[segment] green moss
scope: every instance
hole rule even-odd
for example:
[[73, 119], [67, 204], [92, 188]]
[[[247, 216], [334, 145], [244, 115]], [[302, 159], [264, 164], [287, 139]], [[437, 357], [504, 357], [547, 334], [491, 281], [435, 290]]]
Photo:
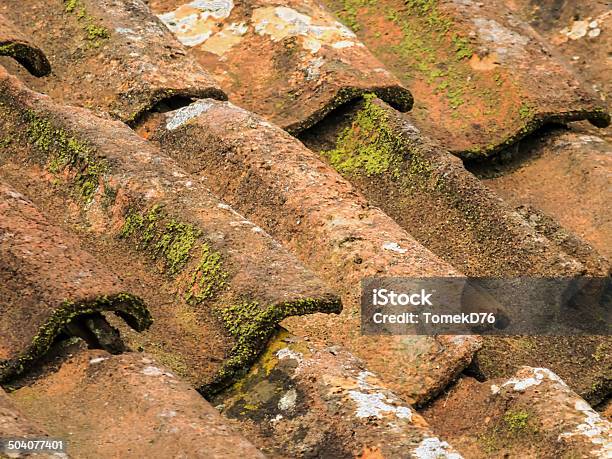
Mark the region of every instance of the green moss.
[[344, 0], [342, 4], [342, 9], [338, 14], [342, 21], [351, 29], [356, 32], [360, 30], [360, 26], [357, 20], [358, 9], [368, 6], [372, 6], [376, 4], [376, 0]]
[[373, 103], [376, 96], [368, 93], [364, 98], [364, 107], [357, 115], [352, 125], [344, 130], [340, 135], [335, 150], [321, 152], [339, 172], [350, 174], [362, 174], [369, 176], [389, 173], [395, 176], [399, 176], [399, 168], [402, 158], [399, 152], [403, 151], [403, 144], [401, 139], [388, 124], [388, 114], [384, 109]]
[[508, 430], [512, 433], [519, 433], [526, 430], [528, 426], [528, 422], [530, 417], [529, 413], [525, 411], [509, 411], [504, 414], [503, 419]]
[[28, 364], [46, 353], [55, 339], [68, 323], [80, 316], [107, 311], [111, 311], [123, 318], [129, 326], [138, 331], [142, 331], [148, 328], [152, 323], [151, 315], [141, 299], [130, 294], [121, 293], [116, 295], [98, 297], [93, 300], [80, 302], [66, 301], [56, 309], [39, 329], [38, 333], [34, 336], [30, 345], [25, 351], [15, 358], [10, 360], [0, 361], [0, 383], [18, 375], [24, 371]]
[[71, 13], [75, 11], [75, 10], [79, 4], [79, 0], [65, 0], [65, 10], [67, 13]]
[[86, 204], [92, 200], [99, 185], [104, 176], [108, 173], [109, 167], [106, 161], [95, 156], [93, 149], [80, 140], [63, 129], [55, 126], [48, 120], [40, 117], [31, 111], [25, 113], [25, 121], [27, 125], [27, 133], [29, 141], [40, 151], [45, 154], [46, 166], [51, 173], [60, 174], [66, 170], [70, 171], [73, 177], [71, 179]]
[[475, 53], [470, 45], [469, 39], [461, 37], [456, 34], [454, 34], [452, 38], [452, 42], [454, 46], [456, 59], [459, 60], [469, 58]]
[[123, 225], [119, 234], [120, 238], [131, 238], [135, 241], [137, 249], [147, 252], [152, 259], [163, 261], [163, 271], [170, 275], [176, 275], [182, 270], [192, 257], [192, 252], [196, 244], [197, 239], [201, 236], [201, 231], [193, 225], [181, 222], [166, 215], [161, 205], [156, 205], [144, 212], [130, 211], [126, 217]]
[[93, 41], [99, 39], [106, 39], [110, 38], [110, 34], [107, 28], [103, 26], [101, 26], [94, 24], [88, 24], [85, 28], [88, 40]]
[[94, 17], [88, 14], [85, 8], [81, 3], [80, 0], [64, 0], [65, 8], [65, 12], [70, 14], [72, 13], [76, 13], [76, 18], [81, 24], [86, 38], [92, 47], [99, 47], [103, 40], [109, 39], [111, 35], [109, 30], [105, 27], [96, 23], [98, 21]]
[[17, 45], [14, 43], [7, 43], [9, 44], [0, 45], [0, 56], [7, 56], [16, 57], [17, 55]]
[[211, 298], [217, 293], [227, 284], [228, 273], [224, 270], [222, 256], [219, 252], [213, 250], [208, 243], [202, 245], [200, 261], [194, 270], [187, 289], [185, 299], [189, 304], [199, 304], [206, 300]]
[[519, 110], [519, 115], [522, 121], [523, 120], [528, 120], [534, 116], [535, 112], [534, 108], [527, 102], [523, 102], [520, 107]]

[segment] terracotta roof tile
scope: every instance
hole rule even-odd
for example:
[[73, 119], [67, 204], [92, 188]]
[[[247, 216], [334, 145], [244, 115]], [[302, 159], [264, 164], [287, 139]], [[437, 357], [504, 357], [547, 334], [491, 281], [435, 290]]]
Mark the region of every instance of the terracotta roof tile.
[[187, 2], [175, 9], [176, 2], [158, 1], [152, 3], [152, 8], [181, 42], [187, 46], [202, 65], [216, 77], [233, 102], [245, 108], [264, 115], [273, 122], [292, 132], [298, 132], [311, 126], [335, 108], [368, 92], [374, 92], [399, 109], [406, 110], [412, 106], [412, 96], [358, 40], [354, 33], [336, 20], [316, 2], [309, 0], [274, 2], [264, 0], [243, 4], [230, 1], [214, 2]]
[[128, 293], [117, 276], [110, 272], [93, 257], [82, 250], [74, 239], [49, 223], [27, 199], [13, 189], [0, 182], [0, 287], [1, 306], [0, 337], [0, 381], [6, 381], [48, 350], [54, 340], [71, 322], [93, 320], [104, 311], [111, 311], [119, 315], [134, 329], [141, 331], [151, 324], [151, 316], [141, 299]]
[[501, 0], [482, 2], [467, 0], [422, 2], [418, 1], [382, 0], [355, 5], [334, 0], [326, 0], [325, 4], [357, 31], [357, 35], [387, 67], [409, 87], [417, 102], [413, 110], [416, 124], [427, 135], [437, 140], [449, 150], [465, 157], [487, 156], [497, 152], [545, 124], [588, 119], [596, 126], [608, 126], [611, 116], [597, 96], [560, 62], [552, 57], [549, 46]]
[[[327, 343], [341, 344], [368, 361], [370, 367], [380, 373], [389, 386], [412, 401], [422, 403], [445, 386], [468, 363], [478, 346], [478, 338], [468, 337], [458, 345], [452, 339], [443, 343], [431, 337], [415, 338], [414, 346], [420, 350], [414, 354], [394, 338], [356, 336], [359, 325], [356, 313], [359, 309], [360, 281], [367, 276], [437, 276], [460, 275], [457, 271], [420, 245], [378, 208], [372, 206], [346, 181], [298, 141], [260, 117], [226, 102], [200, 100], [189, 106], [151, 120], [141, 129], [154, 131], [146, 135], [159, 143], [163, 151], [175, 158], [189, 171], [202, 177], [215, 193], [255, 221], [300, 257], [303, 262], [344, 295], [345, 312], [339, 316], [314, 316], [289, 322], [290, 329], [296, 333], [314, 337]], [[399, 245], [397, 250], [385, 249], [392, 243]], [[427, 368], [419, 368], [417, 361], [427, 362]], [[418, 359], [417, 355], [429, 355], [432, 359]]]
[[497, 457], [518, 455], [522, 457], [555, 457], [570, 456], [608, 458], [612, 452], [612, 425], [591, 408], [588, 403], [573, 392], [562, 379], [546, 368], [522, 367], [510, 379], [494, 379], [481, 384], [469, 378], [464, 379], [424, 413], [425, 417], [469, 457]]
[[214, 382], [207, 374], [202, 381], [215, 386], [227, 383], [253, 359], [267, 340], [274, 324], [291, 315], [318, 312], [340, 312], [340, 301], [320, 281], [264, 232], [210, 194], [197, 178], [191, 177], [153, 146], [140, 138], [122, 123], [97, 118], [86, 110], [57, 105], [48, 98], [32, 92], [0, 69], [0, 94], [3, 128], [16, 133], [18, 140], [10, 144], [4, 154], [4, 162], [18, 160], [45, 168], [41, 180], [57, 179], [72, 192], [73, 205], [80, 209], [94, 234], [112, 236], [123, 241], [124, 248], [151, 260], [161, 272], [170, 278], [180, 298], [193, 308], [205, 302], [209, 305], [200, 320], [213, 321], [226, 342], [234, 344]]
[[290, 335], [282, 330], [274, 339], [247, 376], [230, 390], [215, 400], [222, 408], [222, 412], [228, 417], [238, 419], [246, 431], [253, 430], [256, 440], [272, 455], [280, 454], [289, 457], [417, 457], [430, 447], [437, 453], [436, 458], [459, 459], [459, 454], [447, 443], [435, 436], [423, 418], [389, 389], [357, 359], [339, 346], [319, 347]]
[[107, 112], [122, 121], [131, 122], [163, 100], [202, 97], [225, 98], [224, 94], [210, 76], [190, 58], [186, 57], [182, 48], [141, 0], [120, 1], [116, 0], [95, 1], [91, 0], [32, 2], [32, 7], [24, 8], [22, 1], [3, 1], [4, 14], [16, 24], [22, 33], [32, 37], [51, 59], [54, 71], [48, 78], [36, 79], [20, 73], [21, 77], [35, 90], [48, 94], [58, 101], [69, 104], [93, 108], [103, 113]]

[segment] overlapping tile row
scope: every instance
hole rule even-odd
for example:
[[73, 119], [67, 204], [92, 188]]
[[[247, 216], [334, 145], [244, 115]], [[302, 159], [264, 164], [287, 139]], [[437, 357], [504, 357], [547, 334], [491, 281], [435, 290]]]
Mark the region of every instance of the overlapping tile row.
[[588, 267], [591, 274], [607, 273], [607, 263], [595, 254], [580, 262], [537, 232], [511, 207], [506, 204], [464, 168], [460, 160], [452, 156], [437, 143], [429, 139], [415, 126], [415, 122], [406, 114], [400, 114], [381, 101], [371, 96], [351, 110], [329, 119], [328, 123], [306, 133], [301, 138], [307, 145], [316, 150], [374, 204], [382, 209], [425, 246], [469, 276], [574, 275], [582, 273]]
[[260, 225], [299, 256], [301, 260], [344, 295], [345, 312], [339, 316], [314, 316], [290, 322], [291, 331], [331, 344], [341, 344], [367, 361], [370, 368], [381, 374], [387, 385], [412, 402], [421, 403], [436, 394], [468, 364], [480, 341], [475, 337], [457, 340], [428, 337], [408, 339], [401, 337], [360, 337], [358, 317], [360, 282], [365, 276], [437, 276], [460, 275], [457, 271], [424, 248], [379, 209], [372, 206], [343, 178], [298, 141], [260, 117], [226, 102], [200, 100], [185, 108], [152, 118], [140, 128], [142, 134], [159, 143], [163, 151], [177, 160], [190, 172], [203, 178], [215, 193]]
[[360, 40], [410, 89], [416, 102], [413, 110], [416, 124], [425, 134], [435, 139], [452, 152], [465, 157], [480, 157], [494, 154], [547, 123], [564, 122], [587, 119], [597, 126], [607, 126], [610, 121], [609, 113], [598, 97], [560, 62], [552, 57], [550, 49], [533, 30], [508, 8], [503, 0], [480, 2], [468, 0], [403, 1], [399, 0], [325, 0], [325, 4], [342, 20], [355, 31]]
[[[193, 389], [176, 377], [173, 372], [156, 362], [150, 355], [143, 353], [126, 353], [115, 356], [102, 351], [80, 349], [55, 372], [46, 374], [30, 385], [10, 393], [10, 403], [28, 418], [44, 428], [52, 438], [63, 439], [67, 445], [67, 453], [75, 457], [119, 457], [142, 458], [148, 457], [233, 458], [237, 457], [260, 458], [265, 457], [253, 445], [232, 429], [217, 411]], [[11, 431], [4, 431], [0, 423], [0, 435], [6, 436]], [[26, 435], [33, 432], [18, 430], [19, 435]]]
[[561, 378], [546, 368], [522, 367], [511, 378], [491, 380], [481, 384], [470, 378], [465, 378], [448, 392], [447, 397], [441, 398], [424, 413], [425, 417], [442, 432], [448, 435], [448, 439], [469, 457], [584, 457], [607, 458], [612, 454], [612, 425], [567, 386]]
[[258, 1], [247, 3], [229, 0], [180, 2], [169, 0], [157, 0], [150, 3], [152, 9], [207, 70], [213, 74], [234, 103], [265, 116], [271, 121], [291, 132], [298, 132], [313, 125], [335, 108], [359, 97], [366, 92], [374, 92], [401, 111], [412, 107], [412, 96], [396, 77], [392, 76], [358, 39], [350, 29], [340, 23], [315, 0]]
[[[289, 316], [318, 312], [340, 312], [340, 300], [309, 271], [264, 232], [210, 194], [197, 178], [190, 176], [156, 148], [140, 138], [121, 122], [99, 119], [86, 110], [57, 105], [47, 97], [33, 92], [2, 70], [0, 74], [0, 109], [2, 113], [2, 132], [12, 132], [13, 138], [2, 152], [2, 166], [7, 174], [19, 164], [20, 176], [15, 182], [23, 182], [27, 176], [40, 183], [61, 183], [67, 201], [82, 217], [82, 223], [94, 236], [110, 238], [138, 256], [150, 260], [150, 271], [162, 274], [175, 289], [177, 301], [189, 307], [197, 322], [207, 325], [197, 329], [199, 343], [221, 343], [221, 349], [229, 348], [218, 364], [215, 379], [208, 373], [201, 375], [198, 383], [220, 388], [245, 369], [265, 344], [275, 324]], [[210, 356], [185, 343], [185, 354], [195, 363], [208, 360]], [[181, 353], [183, 345], [174, 347]]]
[[[583, 275], [608, 276], [610, 264], [589, 245], [544, 216], [535, 222], [531, 214], [525, 215], [503, 201], [463, 167], [462, 162], [420, 132], [408, 114], [400, 114], [372, 96], [353, 108], [329, 118], [327, 122], [300, 137], [312, 149], [317, 150], [359, 190], [373, 205], [377, 205], [426, 247], [466, 274], [472, 276], [513, 276], [558, 277]], [[604, 362], [591, 362], [588, 374], [575, 372], [585, 363], [589, 362], [592, 348], [590, 338], [583, 337], [565, 340], [549, 337], [536, 339], [532, 352], [512, 352], [515, 346], [522, 350], [523, 337], [513, 337], [502, 343], [497, 337], [484, 339], [484, 348], [479, 351], [478, 358], [483, 364], [480, 370], [487, 377], [503, 375], [515, 370], [517, 364], [544, 361], [556, 371], [563, 369], [569, 383], [580, 388], [580, 394], [594, 400], [601, 400], [610, 389], [606, 374], [609, 370]], [[566, 354], [572, 353], [580, 363], [567, 365]]]
[[63, 334], [80, 334], [94, 345], [105, 347], [117, 352], [123, 350], [116, 333], [101, 316], [102, 311], [114, 312], [138, 332], [150, 326], [152, 320], [149, 312], [141, 299], [129, 293], [118, 277], [107, 269], [91, 255], [80, 248], [76, 240], [48, 222], [35, 206], [22, 195], [0, 181], [0, 316], [0, 382], [4, 382], [27, 368], [31, 362], [45, 354], [57, 336]]
[[23, 65], [29, 72], [36, 76], [41, 77], [46, 75], [52, 70], [49, 62], [43, 51], [33, 43], [10, 22], [7, 18], [0, 14], [0, 56], [8, 56], [13, 58]]
[[435, 436], [421, 416], [384, 386], [377, 376], [365, 368], [363, 363], [338, 346], [320, 347], [297, 338], [281, 330], [245, 378], [215, 400], [226, 416], [239, 420], [244, 430], [253, 434], [254, 441], [272, 456], [295, 457], [382, 457], [387, 458], [404, 457], [461, 459], [460, 455], [446, 442]]
[[[224, 94], [210, 76], [188, 56], [180, 45], [141, 0], [106, 0], [102, 1], [82, 0], [54, 0], [42, 2], [33, 0], [7, 0], [3, 5], [3, 12], [23, 34], [33, 39], [51, 59], [54, 73], [43, 79], [28, 78], [26, 74], [20, 74], [32, 89], [48, 94], [56, 100], [67, 104], [93, 108], [100, 113], [108, 113], [124, 122], [134, 122], [149, 109], [162, 102], [180, 102], [183, 98], [202, 97], [225, 98]], [[18, 68], [8, 66], [10, 70], [18, 73]]]

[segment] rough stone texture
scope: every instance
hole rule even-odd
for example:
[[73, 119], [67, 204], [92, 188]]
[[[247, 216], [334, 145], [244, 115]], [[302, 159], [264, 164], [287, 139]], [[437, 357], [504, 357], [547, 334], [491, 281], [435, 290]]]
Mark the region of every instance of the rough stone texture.
[[612, 217], [610, 213], [610, 202], [612, 202], [611, 172], [612, 168], [612, 149], [606, 140], [582, 129], [573, 129], [568, 131], [562, 130], [552, 131], [543, 136], [520, 143], [510, 159], [499, 163], [488, 163], [475, 166], [472, 170], [491, 188], [508, 202], [517, 205], [529, 205], [539, 209], [553, 217], [566, 228], [590, 243], [604, 256], [612, 259]]
[[425, 418], [461, 452], [468, 457], [485, 457], [489, 458], [514, 457], [528, 458], [559, 457], [609, 458], [612, 454], [612, 424], [603, 418], [565, 384], [556, 374], [545, 368], [521, 367], [511, 379], [501, 379], [479, 383], [470, 378], [464, 378], [424, 412]]
[[127, 293], [119, 278], [107, 269], [88, 253], [82, 250], [74, 239], [50, 224], [26, 198], [0, 181], [0, 317], [0, 382], [22, 371], [34, 360], [46, 353], [53, 341], [68, 325], [82, 319], [99, 316], [102, 311], [111, 311], [120, 316], [134, 329], [141, 331], [151, 325], [151, 316], [141, 299]]
[[37, 80], [4, 62], [11, 71], [17, 73], [34, 89], [52, 96], [55, 100], [72, 105], [93, 108], [100, 113], [108, 112], [114, 117], [126, 122], [135, 122], [142, 114], [162, 101], [201, 97], [226, 98], [223, 93], [207, 73], [185, 54], [184, 50], [141, 0], [78, 0], [62, 1], [8, 0], [3, 2], [0, 11], [13, 21], [23, 33], [33, 38], [50, 57], [54, 72], [48, 78]]
[[0, 56], [8, 56], [13, 58], [26, 68], [29, 72], [35, 76], [40, 77], [47, 75], [51, 70], [50, 64], [47, 59], [43, 51], [24, 36], [24, 34], [20, 33], [10, 21], [0, 13]]
[[357, 35], [384, 64], [409, 87], [416, 101], [413, 111], [416, 125], [427, 135], [438, 140], [450, 151], [465, 157], [479, 157], [491, 155], [547, 123], [588, 119], [597, 126], [607, 126], [610, 121], [609, 113], [596, 94], [586, 87], [559, 61], [553, 58], [545, 42], [500, 0], [481, 2], [469, 0], [436, 0], [430, 1], [370, 0], [359, 2], [351, 0], [325, 0], [326, 4], [343, 20], [357, 31]]
[[[609, 263], [587, 244], [546, 218], [546, 224], [538, 224], [529, 216], [523, 216], [512, 206], [505, 203], [465, 169], [460, 161], [421, 133], [407, 114], [398, 114], [382, 102], [370, 98], [356, 108], [329, 118], [326, 124], [303, 134], [302, 140], [313, 149], [318, 150], [362, 192], [372, 204], [380, 206], [422, 244], [467, 275], [508, 277], [517, 276], [574, 276], [579, 275], [606, 276], [610, 269]], [[609, 366], [603, 361], [593, 362], [591, 356], [600, 340], [592, 337], [574, 337], [570, 339], [543, 337], [528, 339], [521, 337], [496, 338], [487, 336], [477, 358], [482, 363], [480, 370], [484, 376], [491, 377], [512, 374], [518, 366], [543, 362], [562, 375], [573, 388], [593, 402], [599, 402], [610, 393]]]
[[516, 276], [533, 275], [542, 276], [577, 275], [587, 271], [591, 274], [606, 274], [609, 268], [608, 263], [595, 253], [583, 258], [583, 264], [532, 228], [525, 219], [464, 168], [460, 160], [452, 156], [437, 143], [428, 139], [415, 125], [412, 118], [398, 113], [379, 100], [371, 99], [346, 113], [330, 117], [326, 126], [322, 125], [304, 134], [301, 138], [307, 145], [316, 150], [361, 191], [372, 204], [379, 206], [422, 244], [453, 266], [470, 276]]
[[71, 191], [69, 203], [84, 214], [84, 224], [92, 234], [121, 240], [125, 249], [148, 260], [174, 284], [177, 301], [184, 301], [195, 320], [205, 326], [194, 331], [200, 334], [197, 347], [185, 345], [184, 356], [195, 361], [210, 357], [201, 353], [201, 343], [221, 341], [234, 347], [216, 365], [221, 367], [212, 381], [209, 374], [201, 376], [200, 383], [217, 389], [245, 369], [263, 347], [278, 322], [289, 316], [318, 312], [340, 312], [340, 301], [336, 296], [267, 234], [211, 195], [198, 179], [190, 176], [156, 148], [140, 138], [122, 123], [97, 118], [86, 110], [57, 105], [45, 97], [30, 91], [4, 71], [0, 71], [0, 97], [3, 129], [15, 133], [15, 138], [3, 152], [0, 163], [8, 166], [21, 161], [25, 174], [35, 168], [42, 168], [40, 180], [54, 181]]
[[567, 0], [559, 1], [513, 0], [506, 2], [508, 6], [527, 22], [552, 44], [553, 48], [561, 53], [566, 60], [603, 100], [609, 100], [612, 95], [612, 83], [609, 77], [610, 70], [609, 57], [609, 51], [612, 46], [612, 12], [609, 2], [602, 0]]
[[[0, 438], [42, 438], [49, 437], [49, 434], [39, 425], [29, 420], [4, 391], [0, 386]], [[68, 459], [68, 455], [64, 453], [56, 453], [54, 454], [41, 452], [36, 454], [22, 453], [10, 453], [5, 456], [11, 459], [31, 458], [42, 459]]]
[[383, 385], [376, 375], [366, 370], [362, 362], [338, 347], [321, 348], [294, 337], [282, 330], [276, 337], [245, 378], [216, 400], [225, 415], [239, 420], [246, 431], [252, 431], [259, 442], [267, 446], [271, 456], [302, 457], [366, 458], [371, 457], [397, 458], [401, 457], [461, 459], [448, 444], [434, 435], [423, 418]]
[[379, 209], [371, 206], [351, 185], [299, 142], [280, 129], [269, 124], [260, 117], [225, 102], [202, 100], [164, 116], [151, 119], [141, 129], [142, 134], [158, 141], [165, 152], [176, 159], [190, 172], [203, 177], [215, 193], [260, 225], [299, 256], [301, 260], [343, 294], [344, 312], [339, 316], [311, 316], [286, 324], [292, 331], [329, 344], [340, 344], [366, 360], [371, 368], [379, 373], [389, 386], [412, 402], [421, 403], [439, 391], [467, 365], [480, 340], [473, 336], [460, 341], [436, 339], [431, 337], [365, 337], [360, 335], [358, 318], [360, 282], [365, 276], [436, 276], [459, 275], [456, 271], [420, 245]]
[[156, 0], [150, 3], [152, 8], [180, 41], [191, 49], [191, 53], [209, 71], [213, 74], [234, 103], [265, 116], [272, 122], [294, 133], [310, 127], [335, 108], [368, 92], [374, 92], [399, 110], [408, 110], [412, 105], [412, 96], [359, 41], [352, 31], [340, 23], [316, 1], [310, 0], [257, 1], [248, 3], [225, 0], [218, 2]]
[[32, 419], [43, 425], [52, 436], [68, 441], [68, 453], [80, 458], [125, 457], [134, 458], [165, 457], [216, 458], [260, 458], [264, 457], [253, 445], [231, 429], [215, 409], [192, 388], [182, 382], [169, 370], [158, 364], [148, 354], [130, 353], [114, 356], [102, 351], [83, 351], [64, 363], [57, 372], [40, 379], [32, 385], [18, 390], [10, 395], [15, 404]]

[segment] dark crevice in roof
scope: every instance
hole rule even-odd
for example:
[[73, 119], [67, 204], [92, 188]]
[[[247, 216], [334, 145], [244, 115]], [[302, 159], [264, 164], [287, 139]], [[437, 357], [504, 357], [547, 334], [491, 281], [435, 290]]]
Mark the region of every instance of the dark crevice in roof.
[[8, 56], [13, 58], [26, 68], [31, 74], [37, 77], [45, 76], [51, 72], [51, 66], [45, 54], [40, 48], [29, 41], [10, 21], [0, 14], [0, 56]]

